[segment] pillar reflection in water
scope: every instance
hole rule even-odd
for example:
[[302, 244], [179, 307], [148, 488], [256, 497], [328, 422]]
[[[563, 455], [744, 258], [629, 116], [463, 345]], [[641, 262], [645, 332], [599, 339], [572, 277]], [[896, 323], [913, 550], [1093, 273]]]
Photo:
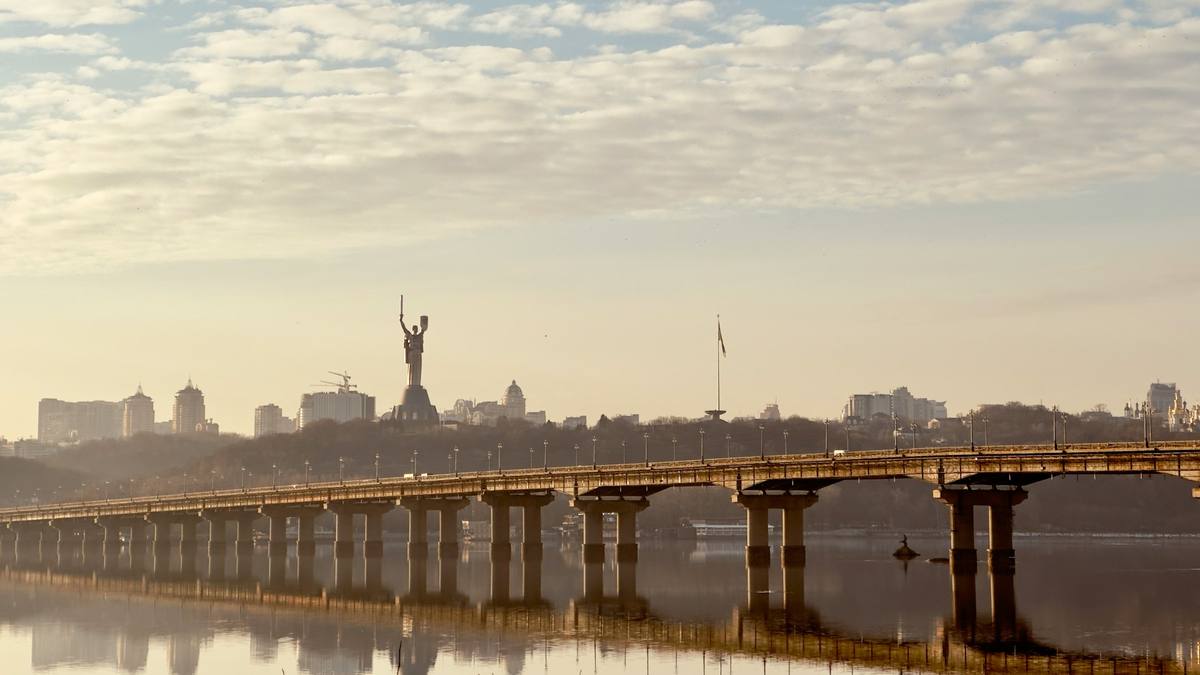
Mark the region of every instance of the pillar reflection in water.
[[439, 557], [439, 592], [442, 596], [447, 598], [452, 597], [458, 594], [458, 562], [457, 557], [443, 555]]
[[511, 555], [497, 554], [494, 547], [490, 563], [490, 592], [489, 596], [492, 603], [497, 604], [506, 604], [510, 598]]
[[523, 550], [522, 567], [523, 600], [528, 604], [538, 604], [542, 602], [542, 557], [540, 549], [532, 556], [528, 550]]
[[603, 598], [603, 562], [595, 562], [585, 561], [583, 565], [584, 599], [590, 602], [597, 602]]
[[992, 617], [995, 639], [1005, 641], [1018, 639], [1019, 635], [1015, 596], [1015, 580], [1012, 571], [993, 571], [989, 576], [991, 596]]
[[225, 577], [226, 566], [225, 553], [223, 548], [216, 552], [211, 546], [208, 553], [207, 566], [207, 579], [214, 581], [223, 581]]
[[283, 587], [286, 583], [286, 574], [287, 562], [286, 547], [281, 551], [274, 547], [268, 546], [268, 585], [276, 588]]
[[302, 552], [298, 546], [297, 565], [297, 583], [300, 588], [305, 589], [310, 589], [316, 585], [315, 576], [315, 556], [313, 552]]
[[409, 553], [408, 584], [408, 594], [413, 597], [422, 597], [426, 595], [428, 584], [428, 573], [427, 564], [428, 560], [427, 549], [423, 546], [415, 549], [410, 541]]

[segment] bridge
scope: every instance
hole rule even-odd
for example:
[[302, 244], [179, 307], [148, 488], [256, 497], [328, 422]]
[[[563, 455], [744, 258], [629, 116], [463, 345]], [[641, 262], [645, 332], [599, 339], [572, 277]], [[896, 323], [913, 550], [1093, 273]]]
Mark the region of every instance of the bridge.
[[198, 523], [205, 522], [209, 552], [223, 554], [233, 525], [237, 552], [252, 550], [255, 521], [269, 520], [269, 551], [276, 555], [288, 551], [288, 519], [298, 520], [296, 553], [310, 555], [316, 547], [314, 518], [327, 511], [336, 515], [334, 550], [338, 559], [355, 556], [355, 518], [365, 520], [361, 550], [368, 560], [382, 555], [382, 514], [398, 506], [410, 511], [409, 555], [422, 557], [429, 545], [424, 524], [430, 511], [440, 514], [438, 550], [448, 559], [458, 555], [458, 513], [473, 497], [491, 506], [491, 556], [504, 560], [511, 556], [510, 508], [523, 510], [522, 557], [535, 560], [541, 557], [541, 510], [559, 493], [567, 494], [584, 519], [582, 555], [585, 563], [604, 560], [603, 514], [617, 515], [617, 560], [637, 560], [636, 517], [662, 489], [698, 486], [724, 486], [747, 512], [746, 565], [757, 568], [771, 563], [767, 518], [770, 508], [783, 510], [782, 565], [804, 565], [804, 510], [817, 502], [819, 489], [844, 480], [916, 479], [930, 483], [933, 497], [947, 505], [950, 516], [950, 562], [955, 571], [976, 567], [973, 506], [989, 506], [989, 567], [1002, 572], [1013, 568], [1012, 518], [1029, 485], [1061, 474], [1168, 474], [1200, 484], [1200, 442], [1165, 442], [1152, 447], [1131, 443], [965, 447], [853, 452], [835, 455], [798, 454], [601, 465], [594, 464], [326, 482], [46, 504], [0, 510], [0, 547], [26, 557], [77, 546], [114, 556], [124, 542], [134, 550], [153, 542], [155, 550], [170, 548], [176, 528], [181, 552], [196, 550]]

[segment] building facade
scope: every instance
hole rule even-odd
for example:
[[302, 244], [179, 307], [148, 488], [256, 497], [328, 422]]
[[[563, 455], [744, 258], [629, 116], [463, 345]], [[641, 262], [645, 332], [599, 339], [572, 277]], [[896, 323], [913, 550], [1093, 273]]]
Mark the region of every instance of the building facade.
[[1155, 382], [1150, 385], [1147, 394], [1146, 400], [1152, 416], [1159, 419], [1166, 418], [1179, 393], [1176, 383], [1167, 383]]
[[587, 416], [583, 415], [578, 416], [572, 416], [564, 418], [562, 425], [564, 429], [584, 429], [588, 428], [587, 421]]
[[197, 433], [207, 422], [204, 396], [202, 391], [194, 386], [190, 378], [185, 387], [176, 393], [173, 409], [172, 422], [172, 433], [177, 434]]
[[521, 420], [536, 425], [544, 425], [547, 421], [546, 411], [527, 411], [527, 401], [520, 386], [513, 379], [499, 401], [477, 401], [459, 398], [452, 409], [443, 411], [441, 416], [444, 421], [481, 426], [495, 426], [501, 418], [508, 420]]
[[154, 407], [152, 398], [144, 394], [140, 384], [136, 393], [123, 401], [122, 430], [122, 437], [130, 437], [140, 433], [154, 433], [155, 421]]
[[279, 428], [283, 419], [282, 410], [278, 405], [272, 404], [267, 404], [256, 407], [255, 411], [254, 424], [254, 438], [280, 433]]
[[48, 398], [39, 401], [38, 427], [38, 440], [45, 443], [61, 443], [120, 437], [122, 433], [123, 404], [118, 402], [99, 401], [71, 402]]
[[303, 394], [296, 420], [296, 428], [300, 429], [319, 420], [333, 420], [340, 423], [360, 419], [375, 420], [375, 397], [357, 391], [341, 390], [334, 392], [320, 392]]
[[898, 418], [920, 423], [927, 423], [935, 419], [945, 419], [948, 415], [945, 401], [914, 397], [906, 387], [899, 387], [889, 394], [873, 393], [852, 395], [844, 407], [843, 414], [843, 421], [867, 421], [878, 415], [890, 417], [894, 415]]

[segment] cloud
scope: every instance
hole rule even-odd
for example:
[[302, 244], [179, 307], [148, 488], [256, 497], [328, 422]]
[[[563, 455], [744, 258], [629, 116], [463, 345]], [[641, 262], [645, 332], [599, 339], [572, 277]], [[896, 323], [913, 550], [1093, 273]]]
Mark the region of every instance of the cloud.
[[29, 22], [58, 27], [69, 26], [125, 24], [133, 21], [140, 17], [143, 8], [148, 4], [148, 0], [0, 0], [0, 23]]
[[107, 36], [99, 34], [43, 34], [35, 36], [0, 38], [0, 53], [41, 52], [70, 53], [92, 55], [116, 52], [116, 48], [113, 43]]
[[[313, 255], [344, 248], [393, 245], [479, 227], [636, 216], [684, 218], [717, 210], [738, 214], [820, 207], [859, 209], [928, 203], [1004, 201], [1076, 192], [1109, 182], [1200, 171], [1200, 19], [1191, 14], [1162, 23], [1089, 19], [1030, 29], [985, 30], [988, 9], [945, 0], [859, 5], [829, 10], [802, 24], [782, 24], [740, 12], [738, 21], [690, 3], [613, 3], [594, 10], [572, 3], [519, 6], [504, 19], [426, 3], [420, 8], [366, 1], [237, 10], [208, 33], [194, 32], [162, 61], [147, 62], [105, 52], [78, 73], [24, 76], [0, 88], [0, 120], [0, 273], [94, 269], [149, 261]], [[664, 34], [661, 49], [549, 50], [535, 29], [528, 48], [478, 36], [483, 24], [511, 36], [533, 27], [590, 30], [587, 17], [628, 10], [607, 28], [646, 30], [706, 16], [696, 30], [721, 37], [695, 41]], [[132, 89], [103, 88], [96, 76], [117, 69], [146, 80]], [[411, 44], [410, 28], [425, 31], [427, 43]], [[442, 42], [441, 30], [460, 32]]]

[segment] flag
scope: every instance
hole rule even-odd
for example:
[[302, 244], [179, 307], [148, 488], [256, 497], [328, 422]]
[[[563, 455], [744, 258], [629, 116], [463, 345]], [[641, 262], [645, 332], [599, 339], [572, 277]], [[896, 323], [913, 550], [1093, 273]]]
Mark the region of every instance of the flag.
[[718, 333], [717, 337], [722, 356], [727, 356], [726, 350], [720, 323], [719, 318], [718, 319]]

